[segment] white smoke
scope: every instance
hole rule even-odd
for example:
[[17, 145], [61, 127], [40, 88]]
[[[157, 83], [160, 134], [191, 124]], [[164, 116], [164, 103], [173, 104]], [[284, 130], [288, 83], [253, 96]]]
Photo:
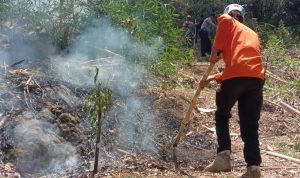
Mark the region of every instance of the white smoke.
[[[99, 69], [99, 80], [102, 85], [111, 89], [114, 96], [119, 97], [121, 102], [116, 110], [110, 112], [117, 112], [116, 116], [118, 121], [116, 126], [118, 131], [118, 138], [122, 145], [133, 151], [137, 151], [148, 150], [155, 151], [152, 142], [155, 133], [154, 124], [154, 114], [151, 108], [151, 102], [145, 97], [138, 96], [137, 93], [141, 83], [148, 83], [144, 80], [149, 80], [148, 75], [145, 69], [139, 65], [134, 63], [130, 59], [119, 54], [122, 50], [128, 50], [125, 56], [141, 56], [147, 60], [152, 60], [160, 54], [162, 47], [162, 41], [159, 37], [151, 41], [153, 45], [148, 46], [143, 43], [138, 42], [132, 39], [126, 31], [119, 27], [115, 27], [106, 20], [95, 21], [93, 26], [84, 33], [79, 36], [70, 50], [70, 54], [63, 57], [54, 57], [52, 63], [59, 78], [82, 87], [89, 87], [93, 86], [93, 82], [96, 65]], [[110, 122], [108, 117], [106, 122]]]
[[[130, 56], [134, 57], [138, 57], [143, 60], [154, 60], [162, 51], [163, 40], [159, 37], [153, 38], [149, 41], [145, 43], [139, 42], [135, 40], [124, 30], [120, 27], [115, 27], [107, 20], [94, 21], [94, 24], [78, 37], [71, 46], [69, 55], [50, 57], [51, 64], [48, 71], [43, 72], [56, 72], [52, 75], [59, 79], [82, 88], [86, 87], [90, 88], [93, 87], [93, 79], [96, 65], [99, 69], [99, 81], [106, 87], [110, 88], [113, 92], [113, 96], [118, 97], [118, 104], [114, 103], [115, 109], [106, 115], [115, 115], [117, 120], [115, 127], [118, 134], [117, 139], [121, 145], [132, 151], [155, 151], [152, 141], [155, 135], [154, 119], [155, 117], [152, 111], [152, 103], [146, 97], [138, 96], [137, 93], [141, 83], [147, 83], [148, 77], [147, 71], [143, 67], [131, 61]], [[20, 171], [26, 174], [40, 174], [55, 173], [62, 174], [66, 171], [76, 168], [79, 164], [80, 160], [74, 147], [68, 143], [64, 143], [58, 135], [58, 128], [54, 125], [44, 120], [37, 120], [31, 115], [26, 121], [22, 122], [13, 130], [15, 141], [16, 150], [20, 151], [17, 157], [17, 166]], [[9, 33], [5, 31], [4, 34], [9, 34], [11, 44], [10, 48], [4, 50], [0, 50], [1, 63], [12, 64], [17, 61], [23, 59], [44, 61], [43, 65], [46, 65], [45, 59], [54, 52], [53, 46], [49, 45], [46, 40], [40, 41], [33, 41], [27, 36], [18, 31]], [[106, 118], [104, 125], [110, 123], [109, 118]]]
[[24, 174], [39, 174], [56, 173], [61, 174], [73, 169], [78, 165], [80, 159], [76, 152], [75, 148], [69, 143], [63, 143], [62, 138], [58, 136], [58, 128], [46, 121], [31, 119], [32, 120], [27, 120], [16, 126], [14, 130], [14, 137], [16, 142], [15, 149], [18, 153], [17, 161], [17, 166], [20, 171]]

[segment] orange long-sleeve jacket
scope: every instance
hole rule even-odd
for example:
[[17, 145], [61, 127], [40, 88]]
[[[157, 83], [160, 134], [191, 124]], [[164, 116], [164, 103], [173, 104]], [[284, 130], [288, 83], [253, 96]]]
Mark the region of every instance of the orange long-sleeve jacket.
[[222, 52], [223, 58], [225, 65], [224, 71], [216, 75], [215, 80], [218, 82], [228, 79], [236, 77], [255, 77], [259, 78], [264, 79], [264, 70], [260, 48], [260, 41], [258, 36], [253, 30], [236, 20], [232, 17], [226, 14], [222, 14], [218, 19], [218, 23], [215, 40], [214, 41], [213, 47], [220, 50]]

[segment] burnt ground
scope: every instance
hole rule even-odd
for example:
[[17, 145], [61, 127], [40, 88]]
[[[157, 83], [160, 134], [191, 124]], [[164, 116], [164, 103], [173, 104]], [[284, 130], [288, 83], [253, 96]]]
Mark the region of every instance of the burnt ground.
[[[215, 174], [203, 172], [203, 168], [214, 159], [217, 145], [214, 130], [214, 105], [215, 86], [212, 84], [203, 90], [199, 97], [197, 106], [181, 140], [174, 153], [168, 146], [180, 127], [180, 122], [189, 106], [189, 102], [193, 96], [198, 82], [209, 63], [194, 61], [181, 70], [182, 77], [177, 88], [170, 90], [164, 90], [158, 85], [162, 78], [157, 76], [151, 76], [157, 85], [149, 86], [144, 82], [135, 94], [139, 97], [149, 99], [151, 104], [142, 104], [135, 117], [143, 123], [127, 121], [125, 125], [134, 125], [135, 136], [124, 142], [123, 137], [117, 136], [124, 133], [118, 127], [121, 121], [116, 117], [125, 103], [123, 98], [119, 96], [114, 97], [110, 113], [103, 126], [102, 146], [101, 148], [99, 173], [94, 177], [237, 177], [245, 171], [245, 164], [242, 153], [243, 145], [239, 135], [238, 120], [236, 107], [234, 107], [230, 124], [232, 143], [232, 152], [233, 168], [232, 172]], [[41, 70], [34, 70], [27, 66], [6, 67], [5, 76], [1, 81], [1, 110], [0, 131], [1, 135], [0, 150], [0, 176], [5, 177], [88, 177], [92, 173], [95, 136], [82, 109], [82, 102], [90, 89], [77, 88], [56, 78], [51, 78]], [[268, 98], [264, 104], [260, 122], [260, 139], [263, 162], [262, 169], [264, 177], [300, 177], [300, 163], [296, 161], [271, 155], [267, 151], [285, 154], [295, 158], [300, 159], [299, 147], [297, 150], [295, 144], [300, 142], [299, 123], [299, 115], [288, 112]], [[154, 114], [154, 125], [148, 125], [143, 120], [147, 119], [149, 111]], [[138, 140], [146, 132], [155, 136], [144, 140]], [[18, 144], [24, 141], [29, 144]], [[76, 159], [82, 160], [77, 164]], [[132, 128], [122, 127], [128, 129]]]

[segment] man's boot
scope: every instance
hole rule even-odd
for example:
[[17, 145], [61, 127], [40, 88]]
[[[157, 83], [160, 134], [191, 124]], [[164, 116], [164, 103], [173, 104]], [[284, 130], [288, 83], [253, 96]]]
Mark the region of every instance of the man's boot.
[[204, 171], [213, 172], [230, 172], [231, 170], [231, 166], [230, 151], [228, 150], [224, 150], [226, 151], [219, 152], [217, 155], [217, 156], [213, 162], [204, 169]]
[[241, 176], [240, 178], [261, 178], [261, 171], [259, 166], [249, 166], [247, 169], [246, 173]]

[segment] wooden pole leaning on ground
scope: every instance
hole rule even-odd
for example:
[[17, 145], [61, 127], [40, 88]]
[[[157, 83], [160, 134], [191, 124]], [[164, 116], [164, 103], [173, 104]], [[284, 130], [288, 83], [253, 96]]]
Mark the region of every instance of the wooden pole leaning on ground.
[[[191, 114], [196, 104], [197, 99], [201, 91], [204, 89], [205, 85], [201, 85], [199, 84], [195, 94], [192, 99], [191, 103], [186, 113], [185, 118], [181, 121], [181, 125], [177, 135], [172, 143], [173, 145], [173, 147], [177, 147], [178, 143], [179, 143], [180, 139], [183, 134], [187, 124], [189, 123]], [[208, 80], [207, 79], [211, 72], [214, 67], [215, 64], [211, 62], [208, 68], [204, 74], [201, 80], [202, 81]]]

